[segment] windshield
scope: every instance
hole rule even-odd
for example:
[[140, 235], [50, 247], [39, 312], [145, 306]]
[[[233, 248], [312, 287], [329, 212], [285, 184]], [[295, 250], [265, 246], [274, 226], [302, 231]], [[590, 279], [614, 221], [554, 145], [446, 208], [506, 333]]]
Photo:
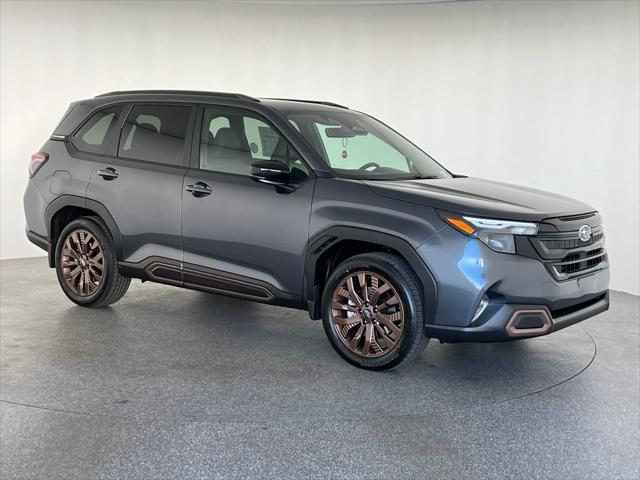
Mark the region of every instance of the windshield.
[[337, 176], [345, 178], [379, 180], [427, 178], [452, 178], [450, 174], [432, 158], [399, 134], [373, 118], [361, 113], [346, 111], [297, 111], [283, 112], [288, 121], [304, 136]]

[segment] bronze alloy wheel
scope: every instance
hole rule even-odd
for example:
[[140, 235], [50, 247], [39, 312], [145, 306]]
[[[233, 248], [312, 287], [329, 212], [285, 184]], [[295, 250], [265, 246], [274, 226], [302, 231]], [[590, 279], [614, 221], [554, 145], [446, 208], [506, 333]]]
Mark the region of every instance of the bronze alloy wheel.
[[61, 265], [64, 278], [67, 285], [75, 294], [84, 297], [90, 296], [98, 289], [102, 282], [105, 268], [103, 252], [101, 247], [95, 236], [86, 230], [78, 229], [69, 233], [64, 242], [61, 255]]
[[334, 290], [331, 307], [331, 323], [341, 341], [354, 353], [363, 357], [373, 358], [385, 355], [395, 350], [399, 345], [403, 334], [405, 323], [405, 314], [402, 302], [395, 288], [387, 279], [376, 273], [369, 271], [358, 271], [350, 274], [342, 280]]

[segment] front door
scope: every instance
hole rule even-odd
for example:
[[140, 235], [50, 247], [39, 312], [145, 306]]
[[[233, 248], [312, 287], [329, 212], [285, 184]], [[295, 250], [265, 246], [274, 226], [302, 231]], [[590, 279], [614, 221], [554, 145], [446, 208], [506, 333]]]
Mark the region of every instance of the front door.
[[96, 201], [105, 206], [117, 225], [122, 237], [122, 260], [132, 263], [143, 262], [154, 256], [171, 260], [178, 263], [182, 260], [181, 214], [182, 182], [187, 169], [188, 150], [186, 139], [188, 130], [194, 119], [193, 106], [180, 104], [167, 105], [141, 104], [125, 109], [126, 120], [111, 150], [103, 159], [96, 161], [86, 195], [88, 199]]
[[[260, 288], [301, 297], [304, 268], [304, 261], [313, 191], [313, 176], [288, 143], [268, 121], [253, 112], [225, 107], [207, 107], [202, 110], [202, 116], [198, 167], [188, 170], [183, 183], [182, 223], [184, 254], [184, 281], [191, 284], [189, 271], [193, 267], [210, 269], [207, 283], [213, 291], [226, 291], [253, 299], [269, 300], [268, 294]], [[275, 186], [257, 182], [250, 175], [250, 166], [254, 161], [276, 159], [288, 162], [292, 172], [292, 180], [296, 188], [288, 193], [281, 192]], [[192, 283], [202, 283], [202, 278], [194, 278]]]

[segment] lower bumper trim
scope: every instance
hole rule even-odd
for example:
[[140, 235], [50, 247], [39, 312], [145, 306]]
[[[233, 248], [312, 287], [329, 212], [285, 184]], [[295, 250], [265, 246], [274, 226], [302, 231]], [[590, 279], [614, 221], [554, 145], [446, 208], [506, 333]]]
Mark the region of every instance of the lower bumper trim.
[[[542, 309], [520, 310], [515, 311], [511, 317], [505, 328], [508, 335], [512, 337], [527, 337], [541, 335], [548, 333], [551, 328], [552, 324], [551, 316], [546, 308], [540, 308]], [[527, 321], [536, 326], [525, 326]]]
[[[431, 324], [426, 326], [426, 333], [428, 337], [438, 339], [444, 342], [473, 342], [482, 343], [508, 341], [545, 335], [562, 329], [606, 311], [609, 309], [609, 292], [607, 291], [582, 308], [559, 316], [553, 317], [546, 308], [539, 305], [515, 305], [505, 304], [485, 323], [476, 327], [461, 327]], [[548, 316], [549, 324], [538, 328], [530, 329], [516, 329], [517, 335], [509, 334], [510, 322], [517, 322], [518, 312], [528, 312], [538, 312], [544, 311]]]

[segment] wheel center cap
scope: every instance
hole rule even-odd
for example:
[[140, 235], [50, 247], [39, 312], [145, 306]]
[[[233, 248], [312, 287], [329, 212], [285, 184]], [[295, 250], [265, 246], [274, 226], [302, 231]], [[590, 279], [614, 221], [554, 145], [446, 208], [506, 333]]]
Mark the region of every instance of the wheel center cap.
[[86, 266], [86, 261], [83, 259], [81, 259], [80, 262], [82, 268], [85, 268]]
[[362, 313], [363, 319], [367, 321], [370, 321], [373, 317], [372, 311], [368, 309], [364, 309]]

